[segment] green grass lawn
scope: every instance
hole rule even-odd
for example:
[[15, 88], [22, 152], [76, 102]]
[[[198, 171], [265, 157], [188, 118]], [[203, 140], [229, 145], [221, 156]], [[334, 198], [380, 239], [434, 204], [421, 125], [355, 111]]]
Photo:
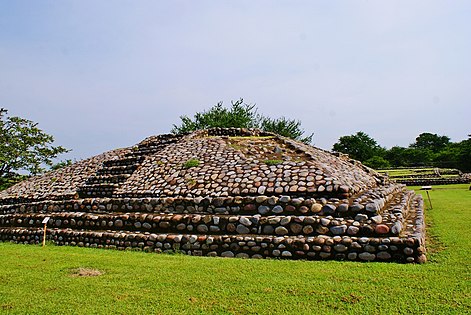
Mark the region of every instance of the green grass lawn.
[[[434, 208], [426, 211], [429, 240], [429, 263], [422, 265], [406, 265], [391, 263], [371, 263], [304, 261], [227, 259], [127, 252], [70, 247], [19, 245], [0, 242], [0, 313], [13, 314], [284, 314], [471, 314], [471, 227], [471, 192], [468, 185], [436, 186], [430, 194]], [[74, 271], [80, 267], [97, 269], [105, 273], [101, 276], [89, 277], [74, 276]]]

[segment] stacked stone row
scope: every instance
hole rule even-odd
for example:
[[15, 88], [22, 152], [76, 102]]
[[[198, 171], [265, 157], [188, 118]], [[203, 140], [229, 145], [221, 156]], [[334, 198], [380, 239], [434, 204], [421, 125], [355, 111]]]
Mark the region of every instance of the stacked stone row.
[[128, 214], [106, 214], [72, 213], [53, 213], [49, 214], [26, 214], [0, 215], [0, 226], [33, 227], [41, 227], [44, 217], [51, 217], [48, 227], [96, 230], [122, 230], [159, 233], [180, 233], [197, 232], [201, 234], [257, 234], [282, 236], [287, 235], [303, 235], [307, 236], [318, 235], [362, 235], [366, 236], [375, 235], [398, 235], [401, 229], [395, 229], [395, 222], [382, 222], [381, 216], [375, 216], [369, 220], [366, 215], [359, 215], [354, 219], [335, 218], [331, 216], [322, 217], [318, 216], [274, 216], [262, 217], [258, 215], [253, 216], [205, 215], [192, 214], [184, 215], [159, 215], [132, 213]]
[[[341, 236], [294, 237], [258, 236], [230, 236], [226, 235], [214, 236], [187, 234], [163, 234], [119, 232], [97, 232], [54, 229], [49, 231], [47, 238], [59, 245], [63, 245], [126, 250], [141, 250], [149, 252], [181, 252], [189, 255], [252, 258], [324, 259], [348, 260], [357, 261], [392, 261], [413, 263], [414, 262], [425, 262], [425, 251], [419, 239], [393, 237], [377, 238]], [[0, 240], [29, 244], [38, 244], [42, 239], [42, 229], [0, 228]]]
[[380, 187], [389, 194], [376, 194], [366, 193], [352, 201], [335, 198], [328, 199], [324, 198], [293, 198], [287, 195], [279, 196], [236, 197], [216, 198], [207, 197], [187, 198], [92, 198], [62, 201], [52, 201], [0, 206], [0, 214], [76, 211], [100, 213], [111, 212], [155, 212], [188, 214], [186, 213], [230, 214], [248, 214], [252, 215], [259, 214], [264, 216], [271, 215], [333, 215], [343, 217], [353, 217], [360, 213], [372, 216], [379, 214], [383, 206], [390, 201], [393, 196], [403, 191], [403, 186], [393, 185]]

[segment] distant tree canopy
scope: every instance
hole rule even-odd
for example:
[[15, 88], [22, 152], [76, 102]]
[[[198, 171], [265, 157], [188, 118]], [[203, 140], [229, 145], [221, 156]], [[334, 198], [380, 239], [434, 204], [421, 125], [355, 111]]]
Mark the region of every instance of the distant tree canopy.
[[6, 109], [0, 108], [0, 187], [4, 187], [4, 185], [10, 185], [16, 178], [20, 178], [16, 171], [25, 171], [33, 175], [44, 171], [44, 166], [53, 166], [52, 160], [60, 154], [69, 151], [61, 146], [53, 146], [54, 139], [53, 136], [47, 134], [37, 127], [38, 124], [26, 119], [18, 117], [8, 117]]
[[406, 148], [397, 146], [387, 149], [383, 148], [377, 144], [376, 140], [361, 131], [353, 135], [340, 137], [338, 142], [334, 144], [333, 149], [335, 151], [348, 154], [351, 158], [359, 160], [366, 165], [376, 169], [392, 167], [409, 167], [426, 166], [446, 168], [455, 168], [465, 172], [471, 172], [471, 138], [457, 143], [451, 143], [449, 137], [430, 133], [423, 133], [419, 135], [413, 143]]
[[333, 145], [333, 150], [339, 152], [347, 154], [352, 158], [361, 161], [366, 161], [376, 156], [381, 156], [384, 149], [379, 146], [375, 140], [363, 132], [360, 131], [353, 135], [340, 137], [338, 142]]
[[308, 144], [312, 141], [313, 135], [305, 136], [299, 120], [290, 119], [283, 117], [274, 119], [257, 113], [257, 107], [253, 104], [247, 104], [243, 102], [243, 98], [231, 103], [231, 107], [228, 108], [224, 107], [221, 101], [206, 111], [194, 113], [193, 119], [187, 116], [180, 116], [181, 121], [181, 125], [173, 125], [172, 133], [179, 134], [190, 132], [197, 130], [218, 127], [231, 128], [257, 128], [269, 132], [273, 132]]

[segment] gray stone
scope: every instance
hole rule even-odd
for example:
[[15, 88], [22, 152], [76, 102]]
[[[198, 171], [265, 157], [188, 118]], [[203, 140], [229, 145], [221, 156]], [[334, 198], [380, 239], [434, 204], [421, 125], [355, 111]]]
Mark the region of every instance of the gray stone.
[[347, 230], [347, 226], [345, 225], [341, 225], [339, 226], [334, 226], [330, 227], [330, 230], [332, 234], [336, 235], [340, 235], [344, 234]]
[[291, 257], [292, 255], [292, 253], [288, 251], [284, 251], [280, 254], [284, 257]]
[[348, 253], [347, 258], [350, 260], [356, 260], [358, 255], [356, 252], [350, 252], [352, 253]]
[[336, 209], [336, 206], [332, 204], [327, 204], [322, 207], [322, 211], [325, 215], [334, 214]]
[[380, 224], [382, 221], [382, 217], [381, 215], [377, 215], [370, 218], [370, 219], [377, 224]]
[[[271, 209], [267, 206], [262, 205], [258, 207], [258, 213], [263, 214], [261, 215], [267, 214], [270, 210]], [[282, 211], [282, 209], [279, 205], [278, 207], [280, 207]]]
[[376, 255], [368, 252], [363, 252], [358, 255], [358, 256], [361, 260], [368, 261], [373, 261], [376, 257]]
[[244, 217], [240, 217], [239, 222], [244, 225], [247, 226], [251, 226], [252, 224], [252, 222], [248, 219], [250, 218]]
[[395, 235], [399, 235], [402, 229], [402, 225], [401, 222], [397, 221], [399, 222], [395, 222], [391, 228], [391, 233]]
[[351, 235], [355, 235], [359, 232], [359, 228], [355, 226], [349, 226], [347, 230], [347, 234]]
[[261, 186], [259, 187], [257, 192], [260, 194], [264, 194], [266, 190], [266, 187], [265, 186]]
[[368, 216], [365, 214], [360, 214], [360, 213], [356, 215], [354, 219], [356, 220], [354, 221], [362, 222], [368, 220]]
[[337, 210], [340, 213], [344, 213], [348, 211], [349, 209], [349, 205], [345, 203], [338, 205]]
[[348, 250], [348, 247], [342, 244], [338, 244], [334, 245], [334, 250], [338, 252], [344, 252]]
[[241, 258], [246, 259], [250, 257], [248, 254], [244, 253], [239, 253], [234, 257], [239, 258]]
[[279, 202], [286, 203], [290, 202], [291, 200], [290, 196], [280, 196], [279, 198]]
[[365, 210], [368, 212], [373, 213], [377, 213], [379, 210], [379, 206], [376, 202], [372, 202], [367, 204], [366, 203]]
[[221, 257], [234, 257], [234, 253], [231, 251], [225, 251], [221, 253]]
[[289, 217], [285, 217], [281, 219], [280, 224], [282, 225], [286, 225], [290, 223], [291, 221], [291, 217], [287, 216]]
[[414, 252], [414, 250], [413, 249], [409, 247], [405, 247], [403, 251], [404, 253], [404, 254], [408, 255], [412, 255]]
[[350, 205], [350, 211], [355, 212], [359, 212], [363, 210], [364, 208], [365, 207], [361, 204], [357, 203]]
[[321, 218], [320, 223], [324, 226], [328, 226], [330, 224], [330, 220], [325, 218]]
[[272, 212], [276, 214], [279, 214], [283, 212], [283, 207], [279, 205], [278, 205], [274, 207], [273, 206]]
[[201, 224], [197, 226], [197, 231], [201, 233], [207, 233], [208, 231], [208, 226], [204, 225], [205, 224]]
[[240, 234], [246, 234], [250, 233], [250, 229], [245, 226], [241, 224], [240, 224], [238, 225], [237, 226], [236, 231]]
[[376, 254], [376, 256], [377, 258], [383, 260], [387, 260], [391, 258], [391, 256], [388, 252], [384, 251], [381, 251]]

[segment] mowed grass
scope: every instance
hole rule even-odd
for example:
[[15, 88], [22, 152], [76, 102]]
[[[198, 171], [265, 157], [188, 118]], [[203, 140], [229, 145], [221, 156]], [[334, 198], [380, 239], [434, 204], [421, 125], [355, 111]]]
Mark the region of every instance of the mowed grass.
[[[471, 310], [470, 250], [471, 246], [471, 192], [468, 185], [436, 186], [430, 193], [433, 208], [426, 211], [429, 237], [429, 263], [422, 265], [406, 265], [391, 263], [361, 263], [326, 261], [251, 260], [196, 257], [177, 255], [163, 255], [70, 247], [19, 245], [0, 242], [0, 313], [13, 314], [469, 314]], [[85, 276], [77, 276], [79, 270], [85, 270]], [[94, 276], [94, 271], [101, 271], [101, 275]]]

